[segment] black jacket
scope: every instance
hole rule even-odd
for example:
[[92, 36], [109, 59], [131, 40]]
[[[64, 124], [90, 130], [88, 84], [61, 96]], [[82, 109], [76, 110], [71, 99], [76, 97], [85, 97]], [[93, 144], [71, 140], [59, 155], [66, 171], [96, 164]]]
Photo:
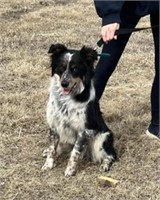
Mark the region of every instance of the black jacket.
[[102, 25], [106, 25], [108, 24], [118, 22], [116, 23], [121, 23], [121, 15], [122, 13], [126, 13], [126, 15], [134, 15], [138, 17], [142, 17], [146, 15], [156, 13], [158, 14], [159, 12], [159, 1], [109, 1], [105, 0], [101, 1], [97, 0], [94, 0], [95, 5], [97, 13], [102, 19]]

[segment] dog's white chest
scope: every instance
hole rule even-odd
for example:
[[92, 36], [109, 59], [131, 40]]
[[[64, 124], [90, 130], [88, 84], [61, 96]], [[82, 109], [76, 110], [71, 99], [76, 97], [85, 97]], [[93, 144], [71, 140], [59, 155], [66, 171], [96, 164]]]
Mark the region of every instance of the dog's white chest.
[[[57, 126], [58, 126], [58, 122], [60, 123], [67, 124], [71, 126], [76, 130], [83, 129], [85, 121], [86, 121], [86, 108], [78, 108], [75, 103], [75, 106], [74, 103], [70, 101], [65, 103], [63, 103], [59, 105], [55, 101], [55, 100], [50, 99], [47, 106], [47, 117], [49, 124], [50, 124], [52, 120], [52, 123]], [[53, 120], [54, 118], [54, 122]]]
[[79, 132], [84, 131], [85, 127], [86, 119], [86, 105], [83, 105], [83, 103], [78, 103], [73, 100], [70, 96], [65, 96], [62, 94], [61, 87], [54, 81], [52, 85], [51, 83], [50, 95], [49, 100], [47, 106], [47, 121], [50, 127], [51, 128], [55, 128], [60, 137], [61, 142], [66, 143], [74, 143], [76, 139], [78, 131]]
[[76, 108], [76, 106], [72, 103], [74, 102], [70, 102], [58, 105], [55, 99], [50, 99], [47, 106], [47, 120], [50, 127], [51, 128], [55, 128], [60, 137], [61, 142], [64, 143], [69, 143], [73, 144], [75, 142], [77, 135], [77, 133], [82, 131], [85, 129], [86, 115], [86, 109], [82, 108]]

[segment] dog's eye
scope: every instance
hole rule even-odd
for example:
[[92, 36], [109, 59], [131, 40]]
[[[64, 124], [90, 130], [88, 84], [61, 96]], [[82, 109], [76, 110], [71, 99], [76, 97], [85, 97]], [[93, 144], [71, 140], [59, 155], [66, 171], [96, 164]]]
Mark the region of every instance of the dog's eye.
[[65, 71], [66, 70], [66, 66], [62, 64], [60, 67], [61, 71]]
[[72, 66], [72, 70], [73, 72], [77, 72], [78, 71], [78, 67], [76, 66]]

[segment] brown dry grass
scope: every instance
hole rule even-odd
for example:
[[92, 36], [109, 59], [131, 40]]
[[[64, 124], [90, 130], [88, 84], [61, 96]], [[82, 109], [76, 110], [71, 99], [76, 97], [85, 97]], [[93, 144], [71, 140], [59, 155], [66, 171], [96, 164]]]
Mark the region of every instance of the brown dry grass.
[[[48, 144], [46, 132], [47, 128], [45, 117], [45, 110], [50, 72], [47, 51], [51, 43], [61, 42], [73, 48], [79, 48], [84, 44], [92, 47], [99, 38], [100, 24], [100, 20], [97, 16], [91, 0], [68, 1], [60, 0], [18, 0], [1, 0], [0, 17], [0, 91], [1, 119], [0, 123], [1, 127], [0, 144], [0, 200], [57, 200], [68, 199], [81, 200], [88, 199], [98, 200], [111, 199], [115, 200], [124, 199], [139, 200], [149, 199], [156, 200], [160, 199], [160, 183], [159, 179], [160, 171], [160, 147], [158, 141], [147, 138], [144, 133], [147, 128], [150, 118], [150, 102], [149, 98], [153, 75], [153, 48], [152, 35], [150, 31], [144, 31], [133, 35], [118, 66], [116, 71], [110, 80], [106, 91], [101, 102], [101, 106], [106, 120], [111, 128], [115, 133], [115, 145], [118, 153], [119, 161], [115, 163], [109, 172], [101, 174], [98, 170], [98, 166], [88, 163], [83, 162], [76, 176], [71, 178], [65, 178], [63, 174], [67, 161], [61, 161], [56, 169], [43, 173], [40, 170], [44, 160], [41, 156], [41, 152]], [[102, 188], [98, 186], [96, 179], [99, 175], [108, 175], [121, 181], [115, 188]], [[148, 18], [144, 18], [139, 24], [141, 26], [148, 26]]]

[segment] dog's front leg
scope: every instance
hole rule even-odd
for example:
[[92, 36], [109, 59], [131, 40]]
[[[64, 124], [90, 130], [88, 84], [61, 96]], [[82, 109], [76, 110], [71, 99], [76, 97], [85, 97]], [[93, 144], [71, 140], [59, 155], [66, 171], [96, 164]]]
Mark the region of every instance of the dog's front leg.
[[56, 158], [56, 151], [59, 141], [59, 137], [55, 129], [49, 129], [49, 135], [51, 144], [47, 150], [46, 148], [43, 152], [43, 156], [46, 157], [46, 161], [42, 168], [42, 171], [46, 171], [45, 170], [51, 169], [56, 166], [55, 160]]
[[65, 172], [65, 176], [70, 176], [75, 175], [76, 171], [79, 158], [81, 153], [85, 146], [87, 139], [85, 131], [83, 132], [78, 134], [78, 136], [76, 142], [72, 151], [71, 154], [67, 167]]

